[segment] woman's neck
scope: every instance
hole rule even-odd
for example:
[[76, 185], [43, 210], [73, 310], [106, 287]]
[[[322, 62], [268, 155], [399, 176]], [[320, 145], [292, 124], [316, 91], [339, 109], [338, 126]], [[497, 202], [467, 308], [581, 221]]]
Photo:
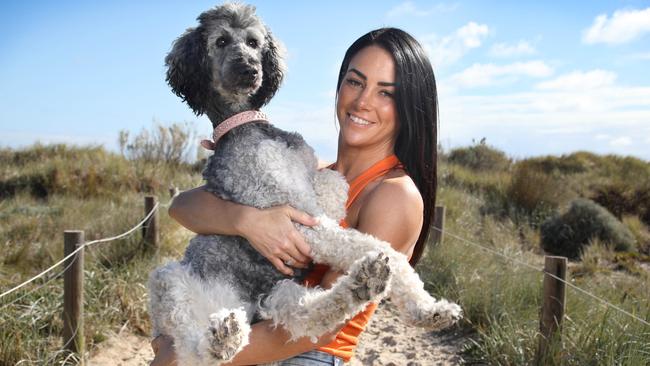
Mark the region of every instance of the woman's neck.
[[336, 170], [344, 176], [348, 182], [350, 182], [360, 175], [374, 164], [389, 156], [394, 154], [394, 145], [390, 145], [371, 147], [364, 147], [360, 148], [356, 147], [343, 146], [339, 143], [336, 165]]

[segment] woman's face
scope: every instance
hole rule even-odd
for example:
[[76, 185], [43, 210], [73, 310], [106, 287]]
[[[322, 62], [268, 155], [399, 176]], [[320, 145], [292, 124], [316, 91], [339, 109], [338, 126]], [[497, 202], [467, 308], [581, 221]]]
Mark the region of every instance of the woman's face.
[[357, 53], [351, 60], [339, 90], [337, 104], [337, 115], [340, 126], [340, 136], [341, 142], [351, 147], [363, 147], [384, 146], [393, 151], [398, 125], [394, 96], [395, 92], [395, 64], [390, 53], [377, 46], [368, 46]]

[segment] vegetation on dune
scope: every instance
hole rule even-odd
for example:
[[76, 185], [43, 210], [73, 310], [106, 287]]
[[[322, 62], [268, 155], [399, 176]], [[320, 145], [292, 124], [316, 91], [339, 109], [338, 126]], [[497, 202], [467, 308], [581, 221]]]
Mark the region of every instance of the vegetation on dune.
[[[417, 269], [429, 290], [436, 296], [460, 302], [466, 316], [460, 327], [472, 337], [463, 355], [470, 364], [527, 365], [533, 362], [537, 348], [544, 251], [552, 249], [543, 244], [547, 238], [565, 238], [564, 244], [553, 244], [553, 248], [581, 243], [579, 251], [572, 252], [568, 275], [574, 284], [642, 318], [649, 319], [650, 267], [650, 227], [648, 223], [650, 164], [638, 159], [581, 152], [557, 157], [549, 156], [514, 161], [484, 142], [445, 153], [440, 166], [439, 204], [446, 206], [446, 231], [442, 245], [429, 247]], [[188, 163], [193, 135], [187, 125], [148, 129], [135, 136], [121, 135], [122, 154], [111, 153], [99, 147], [37, 146], [19, 150], [0, 149], [0, 287], [4, 290], [37, 273], [62, 257], [62, 230], [82, 229], [88, 240], [112, 236], [128, 230], [143, 217], [142, 196], [147, 192], [166, 202], [170, 184], [183, 189], [200, 185], [201, 163]], [[160, 214], [161, 246], [159, 254], [145, 251], [139, 231], [127, 238], [86, 248], [85, 275], [85, 330], [89, 350], [124, 327], [146, 336], [149, 331], [145, 283], [149, 270], [167, 258], [180, 256], [191, 234], [172, 221], [163, 210]], [[560, 365], [637, 365], [650, 363], [650, 328], [569, 288], [562, 338], [555, 341], [550, 352], [559, 355]], [[29, 364], [75, 364], [75, 357], [62, 351], [62, 279], [55, 276], [63, 268], [58, 268], [50, 274], [0, 301], [0, 365]], [[560, 229], [574, 222], [579, 224], [570, 233], [582, 232], [585, 239], [571, 237]], [[616, 246], [615, 236], [625, 237], [625, 245]], [[516, 259], [516, 263], [495, 253]], [[607, 230], [618, 234], [600, 235]]]
[[571, 259], [577, 259], [581, 255], [583, 248], [595, 239], [610, 245], [617, 251], [629, 251], [634, 247], [635, 239], [631, 232], [626, 227], [604, 208], [590, 200], [584, 199], [576, 199], [570, 203], [569, 209], [561, 215], [556, 215], [544, 222], [541, 226], [541, 244], [544, 250], [553, 254], [565, 256]]
[[467, 167], [474, 170], [485, 171], [492, 171], [507, 170], [511, 163], [511, 159], [508, 158], [505, 153], [487, 144], [484, 138], [479, 141], [479, 142], [472, 145], [473, 146], [452, 149], [447, 156], [447, 162]]

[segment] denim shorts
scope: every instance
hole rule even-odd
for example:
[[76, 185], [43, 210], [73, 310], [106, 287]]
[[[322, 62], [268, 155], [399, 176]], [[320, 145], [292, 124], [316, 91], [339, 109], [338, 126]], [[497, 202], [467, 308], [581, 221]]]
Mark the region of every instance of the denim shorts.
[[317, 350], [313, 350], [276, 363], [275, 365], [282, 366], [327, 366], [325, 365], [334, 366], [343, 366], [344, 362], [342, 359], [327, 353]]

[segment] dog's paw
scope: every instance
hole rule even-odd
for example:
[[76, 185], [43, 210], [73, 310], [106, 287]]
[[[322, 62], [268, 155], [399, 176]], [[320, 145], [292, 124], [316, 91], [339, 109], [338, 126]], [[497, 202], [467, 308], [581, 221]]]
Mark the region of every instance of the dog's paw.
[[[243, 346], [246, 339], [246, 334], [242, 329], [248, 324], [242, 323], [242, 315], [238, 313], [241, 310], [235, 310], [225, 314], [223, 312], [215, 313], [210, 316], [209, 336], [210, 344], [210, 352], [216, 359], [226, 361], [231, 360]], [[245, 313], [243, 318], [245, 321]]]
[[369, 301], [374, 299], [385, 292], [391, 276], [391, 271], [389, 265], [389, 258], [382, 253], [377, 254], [372, 254], [365, 257], [352, 269], [350, 276], [354, 282], [352, 290], [353, 295], [360, 301]]
[[454, 303], [449, 302], [445, 300], [440, 300], [423, 308], [419, 308], [415, 306], [411, 307], [411, 311], [409, 311], [409, 319], [407, 319], [408, 323], [420, 327], [436, 331], [445, 329], [457, 323], [462, 317], [462, 310], [460, 306]]

